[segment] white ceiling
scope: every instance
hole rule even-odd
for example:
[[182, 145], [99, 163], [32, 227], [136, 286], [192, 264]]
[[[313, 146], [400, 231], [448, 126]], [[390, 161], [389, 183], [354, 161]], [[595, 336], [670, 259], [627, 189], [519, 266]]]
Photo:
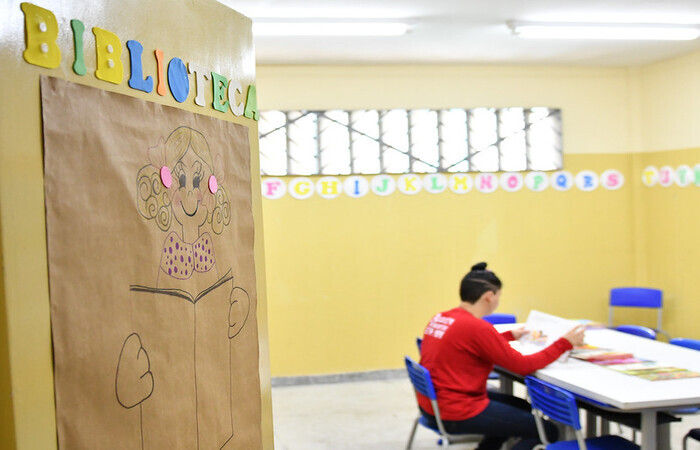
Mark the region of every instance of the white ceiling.
[[398, 37], [355, 38], [339, 37], [255, 37], [256, 58], [259, 64], [387, 64], [410, 63], [537, 64], [618, 66], [640, 66], [700, 49], [700, 40], [676, 42], [646, 41], [559, 41], [525, 40], [512, 35], [505, 23], [510, 20], [546, 21], [667, 23], [700, 24], [700, 0], [218, 0], [252, 19], [291, 18], [394, 19], [409, 22], [413, 27], [408, 34]]

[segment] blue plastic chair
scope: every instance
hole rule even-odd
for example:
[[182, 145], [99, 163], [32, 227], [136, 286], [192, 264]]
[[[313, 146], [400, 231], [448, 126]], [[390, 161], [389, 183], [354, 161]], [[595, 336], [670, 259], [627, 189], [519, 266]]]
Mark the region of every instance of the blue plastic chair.
[[483, 439], [483, 435], [465, 434], [456, 435], [447, 433], [444, 428], [438, 406], [436, 394], [429, 371], [424, 367], [407, 356], [404, 357], [405, 363], [410, 380], [416, 392], [421, 394], [429, 398], [431, 403], [436, 423], [436, 427], [426, 420], [424, 416], [419, 412], [419, 416], [415, 420], [409, 438], [406, 449], [411, 449], [416, 431], [419, 424], [431, 430], [441, 436], [441, 444], [444, 448], [454, 443], [477, 442]]
[[691, 339], [685, 338], [674, 338], [669, 341], [669, 343], [675, 345], [684, 347], [700, 351], [700, 340]]
[[700, 428], [694, 428], [689, 431], [684, 437], [682, 442], [683, 444], [683, 450], [687, 450], [687, 441], [689, 438], [693, 438], [695, 440], [700, 441]]
[[[541, 448], [561, 450], [575, 449], [587, 450], [588, 446], [592, 449], [631, 450], [640, 448], [639, 446], [619, 436], [609, 435], [585, 439], [582, 432], [575, 398], [570, 392], [530, 376], [525, 379], [532, 406], [540, 439], [544, 444], [536, 448]], [[575, 430], [576, 440], [551, 443], [547, 441], [542, 420], [544, 415], [550, 418], [549, 419], [571, 427]]]
[[512, 314], [502, 313], [493, 313], [493, 314], [485, 316], [482, 318], [493, 325], [502, 324], [517, 323], [516, 316]]
[[662, 330], [662, 320], [663, 292], [658, 289], [638, 287], [619, 287], [610, 290], [609, 305], [609, 314], [608, 327], [613, 327], [613, 309], [616, 307], [648, 308], [657, 310], [657, 324], [655, 330], [657, 333], [661, 333], [670, 338], [669, 334]]
[[[669, 341], [670, 344], [679, 346], [691, 349], [700, 351], [700, 340], [691, 339], [685, 338], [674, 338]], [[700, 411], [700, 407], [690, 407], [672, 411], [675, 414], [696, 414]], [[684, 447], [685, 445], [685, 440], [689, 437], [694, 437], [686, 435], [686, 438], [684, 438]], [[700, 429], [696, 429], [698, 430], [697, 435], [700, 436]], [[696, 439], [700, 441], [700, 438], [696, 438]]]
[[649, 339], [656, 340], [656, 331], [650, 328], [642, 326], [634, 325], [620, 325], [615, 328], [615, 330]]

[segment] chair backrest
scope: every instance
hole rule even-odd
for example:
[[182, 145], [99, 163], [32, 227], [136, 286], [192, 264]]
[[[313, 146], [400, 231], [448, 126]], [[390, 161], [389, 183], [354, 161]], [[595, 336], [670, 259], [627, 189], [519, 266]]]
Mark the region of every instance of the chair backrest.
[[417, 392], [427, 397], [431, 400], [436, 400], [436, 394], [429, 371], [424, 367], [407, 356], [405, 356], [405, 363], [409, 377], [414, 388]]
[[565, 390], [533, 377], [527, 376], [525, 381], [531, 401], [532, 407], [547, 416], [551, 419], [563, 424], [570, 426], [576, 430], [581, 430], [578, 410], [575, 398], [571, 393]]
[[684, 347], [700, 351], [700, 340], [691, 339], [685, 338], [674, 338], [669, 341], [669, 343], [675, 345]]
[[609, 306], [628, 307], [657, 308], [661, 308], [663, 304], [663, 294], [661, 290], [652, 288], [630, 287], [611, 288]]
[[613, 307], [632, 307], [657, 309], [657, 322], [656, 331], [665, 334], [662, 330], [662, 317], [663, 293], [660, 289], [637, 287], [619, 287], [610, 290], [609, 305], [609, 315], [608, 326], [612, 328], [613, 320]]
[[502, 313], [494, 313], [483, 317], [483, 319], [490, 323], [494, 325], [498, 324], [502, 324], [517, 323], [516, 316], [512, 314]]
[[416, 343], [418, 350], [419, 354], [421, 353], [422, 345], [422, 340], [424, 340], [420, 337], [416, 337]]
[[642, 326], [634, 325], [621, 325], [615, 328], [618, 331], [654, 340], [656, 339], [656, 332], [650, 328]]

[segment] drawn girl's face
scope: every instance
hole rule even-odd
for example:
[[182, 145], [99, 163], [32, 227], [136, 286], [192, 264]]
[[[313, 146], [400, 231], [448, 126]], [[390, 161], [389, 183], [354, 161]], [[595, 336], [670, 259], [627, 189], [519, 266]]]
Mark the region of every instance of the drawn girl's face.
[[193, 151], [189, 148], [184, 155], [176, 164], [172, 173], [173, 183], [176, 187], [176, 192], [173, 196], [172, 203], [173, 214], [178, 222], [184, 226], [201, 225], [205, 222], [209, 212], [203, 201], [205, 195], [212, 195], [208, 188], [208, 180], [212, 173], [204, 161]]

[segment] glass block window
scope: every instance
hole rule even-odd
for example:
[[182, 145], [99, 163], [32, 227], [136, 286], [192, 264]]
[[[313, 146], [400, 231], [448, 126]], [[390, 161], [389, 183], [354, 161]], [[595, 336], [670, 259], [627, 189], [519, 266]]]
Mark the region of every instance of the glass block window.
[[536, 106], [535, 108], [504, 108], [383, 110], [263, 111], [259, 122], [261, 170], [264, 176], [348, 175], [353, 174], [456, 172], [539, 171], [557, 170], [562, 168], [561, 110]]

